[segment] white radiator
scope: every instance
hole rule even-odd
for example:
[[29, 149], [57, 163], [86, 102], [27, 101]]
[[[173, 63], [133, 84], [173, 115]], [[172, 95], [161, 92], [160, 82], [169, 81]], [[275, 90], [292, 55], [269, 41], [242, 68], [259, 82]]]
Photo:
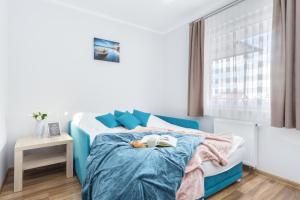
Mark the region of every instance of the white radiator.
[[214, 133], [216, 134], [229, 133], [233, 133], [233, 134], [241, 137], [244, 138], [246, 151], [244, 157], [243, 163], [247, 165], [255, 168], [257, 166], [258, 156], [258, 128], [257, 124], [249, 122], [239, 121], [235, 120], [219, 119], [214, 119]]

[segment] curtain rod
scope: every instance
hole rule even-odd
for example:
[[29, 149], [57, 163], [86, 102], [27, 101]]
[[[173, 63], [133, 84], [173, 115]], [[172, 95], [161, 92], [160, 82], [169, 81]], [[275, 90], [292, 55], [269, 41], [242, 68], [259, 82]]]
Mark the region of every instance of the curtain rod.
[[224, 6], [209, 13], [193, 21], [194, 22], [207, 19], [208, 18], [221, 12], [240, 3], [246, 0], [236, 0]]

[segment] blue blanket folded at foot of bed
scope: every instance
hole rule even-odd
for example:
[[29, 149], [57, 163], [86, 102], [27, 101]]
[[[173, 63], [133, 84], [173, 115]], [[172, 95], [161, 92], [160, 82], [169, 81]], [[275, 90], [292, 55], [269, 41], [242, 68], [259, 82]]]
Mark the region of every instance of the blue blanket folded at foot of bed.
[[82, 196], [84, 200], [165, 200], [174, 200], [176, 197], [176, 192], [179, 188], [182, 179], [184, 175], [184, 170], [188, 162], [191, 158], [197, 146], [203, 142], [204, 138], [173, 133], [156, 133], [154, 134], [163, 135], [168, 134], [177, 138], [177, 147], [151, 148], [143, 148], [135, 149], [129, 144], [131, 141], [141, 139], [142, 137], [153, 133], [121, 133], [117, 134], [101, 134], [96, 137], [92, 145], [90, 155], [87, 162], [87, 174], [84, 182]]

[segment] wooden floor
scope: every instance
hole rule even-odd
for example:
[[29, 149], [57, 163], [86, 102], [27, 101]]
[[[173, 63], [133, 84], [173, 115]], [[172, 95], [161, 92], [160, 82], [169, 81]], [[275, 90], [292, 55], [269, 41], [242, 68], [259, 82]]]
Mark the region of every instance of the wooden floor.
[[[76, 177], [67, 179], [65, 176], [65, 165], [57, 165], [50, 167], [37, 169], [26, 171], [24, 175], [24, 187], [22, 192], [14, 193], [13, 190], [13, 174], [10, 172], [0, 194], [0, 200], [42, 200], [46, 199], [55, 200], [74, 200], [81, 199], [80, 196], [81, 187]], [[253, 172], [249, 172], [249, 170], [245, 170], [243, 179], [240, 183], [236, 183], [213, 196], [208, 200], [300, 200], [300, 187], [298, 189], [264, 175]]]
[[296, 188], [278, 180], [271, 177], [260, 174], [256, 172], [251, 172], [248, 170], [244, 170], [244, 176], [240, 183], [235, 183], [229, 187], [212, 196], [209, 200], [300, 200], [300, 188]]
[[25, 171], [24, 175], [23, 186], [23, 191], [15, 193], [13, 191], [13, 175], [12, 171], [10, 171], [0, 194], [0, 200], [63, 200], [81, 200], [81, 186], [78, 180], [75, 176], [72, 178], [66, 178], [65, 169], [65, 165], [54, 165], [47, 167], [29, 170]]

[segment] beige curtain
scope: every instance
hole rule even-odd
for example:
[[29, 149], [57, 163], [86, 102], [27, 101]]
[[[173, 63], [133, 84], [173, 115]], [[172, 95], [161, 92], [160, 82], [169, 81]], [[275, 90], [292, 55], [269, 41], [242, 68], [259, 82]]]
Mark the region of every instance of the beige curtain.
[[204, 64], [203, 60], [204, 56], [204, 22], [201, 20], [194, 22], [190, 23], [189, 48], [189, 75], [188, 79], [189, 83], [188, 94], [188, 116], [192, 116], [195, 117], [199, 116], [203, 116], [203, 82]]
[[273, 27], [272, 44], [271, 77], [271, 122], [272, 126], [278, 127], [295, 128], [300, 129], [300, 0], [274, 0], [273, 9]]

